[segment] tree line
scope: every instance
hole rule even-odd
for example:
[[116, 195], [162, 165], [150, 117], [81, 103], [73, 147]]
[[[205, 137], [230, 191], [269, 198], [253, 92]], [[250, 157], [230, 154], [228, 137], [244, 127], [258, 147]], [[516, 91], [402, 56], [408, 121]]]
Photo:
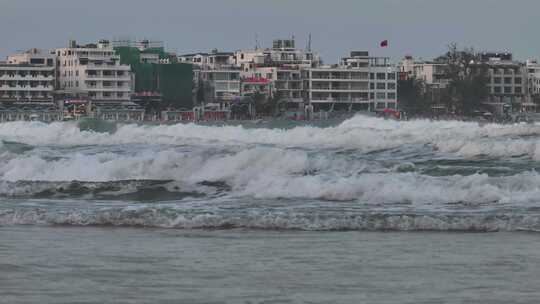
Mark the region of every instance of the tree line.
[[429, 86], [422, 80], [414, 77], [398, 81], [398, 98], [400, 102], [400, 107], [412, 115], [430, 115], [434, 113], [436, 106], [440, 112], [451, 113], [464, 116], [473, 116], [476, 112], [485, 110], [482, 102], [486, 100], [489, 93], [487, 85], [489, 80], [488, 73], [488, 66], [472, 48], [466, 48], [459, 50], [457, 44], [453, 43], [448, 46], [448, 51], [443, 55], [436, 58], [433, 63], [441, 64], [443, 71], [443, 78], [449, 81], [444, 88]]

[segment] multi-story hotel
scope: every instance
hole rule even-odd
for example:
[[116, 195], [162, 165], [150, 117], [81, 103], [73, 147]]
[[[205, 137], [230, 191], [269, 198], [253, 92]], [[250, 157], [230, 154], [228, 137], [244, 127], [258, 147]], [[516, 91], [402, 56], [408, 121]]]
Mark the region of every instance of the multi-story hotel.
[[13, 55], [8, 57], [6, 62], [0, 64], [0, 101], [19, 102], [53, 102], [53, 94], [55, 87], [55, 63], [56, 59], [54, 55], [42, 50], [32, 49], [24, 53]]
[[493, 106], [495, 110], [500, 111], [505, 104], [520, 104], [524, 107], [534, 107], [534, 104], [528, 104], [527, 99], [527, 70], [524, 64], [518, 61], [514, 61], [511, 53], [503, 52], [499, 53], [482, 53], [480, 56], [481, 63], [487, 65], [488, 71], [488, 89], [489, 94], [486, 104]]
[[86, 93], [91, 100], [100, 102], [119, 101], [129, 101], [132, 89], [130, 66], [120, 64], [120, 57], [116, 55], [112, 46], [108, 40], [101, 40], [96, 44], [77, 45], [76, 41], [70, 41], [69, 47], [65, 48], [56, 49], [55, 52], [58, 58], [57, 65], [57, 78], [58, 88], [66, 92], [75, 94]]
[[396, 70], [389, 63], [387, 58], [381, 58], [369, 57], [368, 52], [351, 52], [351, 56], [343, 58], [339, 65], [308, 68], [304, 70], [304, 79], [305, 86], [304, 99], [309, 102], [317, 108], [332, 109], [346, 107], [350, 109], [374, 110], [388, 108], [397, 108], [396, 83]]

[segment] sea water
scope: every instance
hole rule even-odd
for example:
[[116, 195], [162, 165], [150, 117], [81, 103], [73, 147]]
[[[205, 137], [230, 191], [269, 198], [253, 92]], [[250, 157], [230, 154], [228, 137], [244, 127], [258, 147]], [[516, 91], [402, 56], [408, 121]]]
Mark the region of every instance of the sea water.
[[209, 303], [477, 303], [533, 303], [538, 299], [539, 267], [537, 256], [540, 221], [540, 124], [503, 125], [421, 120], [404, 122], [357, 116], [342, 122], [305, 125], [282, 122], [235, 125], [150, 125], [120, 124], [111, 132], [82, 131], [76, 123], [9, 122], [0, 125], [0, 303], [84, 303], [143, 303], [152, 302]]

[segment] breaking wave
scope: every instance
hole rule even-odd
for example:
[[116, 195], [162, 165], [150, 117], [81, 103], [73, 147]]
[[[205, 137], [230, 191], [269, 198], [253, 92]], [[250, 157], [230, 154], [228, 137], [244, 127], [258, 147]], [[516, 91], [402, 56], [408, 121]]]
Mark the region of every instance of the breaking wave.
[[0, 138], [32, 145], [104, 145], [138, 143], [149, 144], [180, 145], [198, 143], [227, 145], [250, 144], [265, 144], [291, 147], [355, 149], [365, 152], [394, 148], [406, 144], [434, 144], [444, 148], [446, 142], [455, 140], [470, 141], [475, 139], [511, 136], [540, 136], [540, 126], [527, 124], [517, 125], [499, 125], [495, 124], [481, 125], [469, 122], [419, 120], [406, 122], [392, 121], [362, 116], [356, 116], [334, 127], [321, 128], [309, 126], [297, 127], [290, 129], [245, 128], [241, 126], [206, 126], [191, 124], [161, 125], [120, 125], [113, 134], [80, 130], [76, 123], [66, 122], [48, 124], [37, 122], [12, 122], [0, 124]]
[[[0, 124], [0, 225], [31, 224], [140, 226], [188, 229], [198, 228], [209, 229], [243, 228], [257, 229], [445, 231], [491, 231], [540, 230], [540, 213], [537, 209], [540, 195], [540, 175], [534, 169], [540, 159], [540, 125], [503, 125], [423, 120], [402, 122], [357, 116], [332, 127], [299, 126], [289, 129], [248, 128], [240, 126], [205, 126], [190, 124], [166, 125], [117, 125], [115, 130], [102, 133], [84, 129], [71, 122], [45, 124], [37, 122], [13, 122]], [[39, 200], [39, 207], [29, 207], [23, 204]], [[112, 206], [107, 205], [108, 201], [117, 202]], [[316, 202], [315, 206], [301, 204]]]
[[[227, 153], [181, 152], [173, 150], [148, 151], [126, 154], [107, 152], [91, 154], [76, 153], [50, 159], [39, 155], [13, 156], [0, 163], [0, 196], [34, 196], [50, 188], [56, 192], [57, 183], [84, 182], [91, 188], [112, 181], [127, 189], [141, 187], [135, 181], [146, 186], [142, 181], [166, 181], [167, 191], [176, 192], [172, 185], [180, 185], [182, 189], [189, 187], [191, 192], [197, 192], [203, 183], [219, 183], [227, 186], [227, 195], [233, 197], [251, 197], [259, 199], [304, 198], [340, 201], [356, 200], [364, 204], [400, 203], [405, 204], [434, 204], [452, 202], [491, 203], [526, 203], [535, 202], [540, 194], [540, 175], [533, 171], [528, 171], [506, 176], [491, 176], [484, 174], [437, 176], [426, 175], [415, 171], [414, 164], [402, 164], [396, 167], [385, 167], [378, 163], [355, 158], [349, 154], [344, 156], [270, 147], [259, 147]], [[121, 181], [133, 181], [125, 184]], [[19, 183], [22, 181], [35, 183]]]

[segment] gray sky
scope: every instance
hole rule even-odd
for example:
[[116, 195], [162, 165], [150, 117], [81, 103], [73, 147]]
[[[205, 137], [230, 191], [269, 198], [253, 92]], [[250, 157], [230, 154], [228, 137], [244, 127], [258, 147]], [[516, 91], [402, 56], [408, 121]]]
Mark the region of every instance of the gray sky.
[[[444, 52], [449, 42], [457, 42], [462, 46], [473, 46], [478, 50], [510, 50], [520, 59], [540, 57], [540, 1], [534, 0], [349, 0], [127, 0], [0, 0], [0, 54], [1, 58], [13, 52], [33, 47], [44, 48], [65, 47], [69, 38], [84, 42], [91, 42], [101, 38], [128, 37], [163, 40], [168, 50], [186, 53], [213, 49], [230, 50], [253, 48], [257, 32], [261, 46], [270, 46], [272, 38], [296, 36], [298, 47], [306, 47], [308, 33], [312, 33], [312, 48], [321, 54], [325, 62], [333, 63], [351, 50], [369, 50], [375, 55], [391, 56], [395, 60], [407, 54], [430, 59]], [[378, 43], [387, 38], [390, 43], [389, 49], [378, 49]]]

